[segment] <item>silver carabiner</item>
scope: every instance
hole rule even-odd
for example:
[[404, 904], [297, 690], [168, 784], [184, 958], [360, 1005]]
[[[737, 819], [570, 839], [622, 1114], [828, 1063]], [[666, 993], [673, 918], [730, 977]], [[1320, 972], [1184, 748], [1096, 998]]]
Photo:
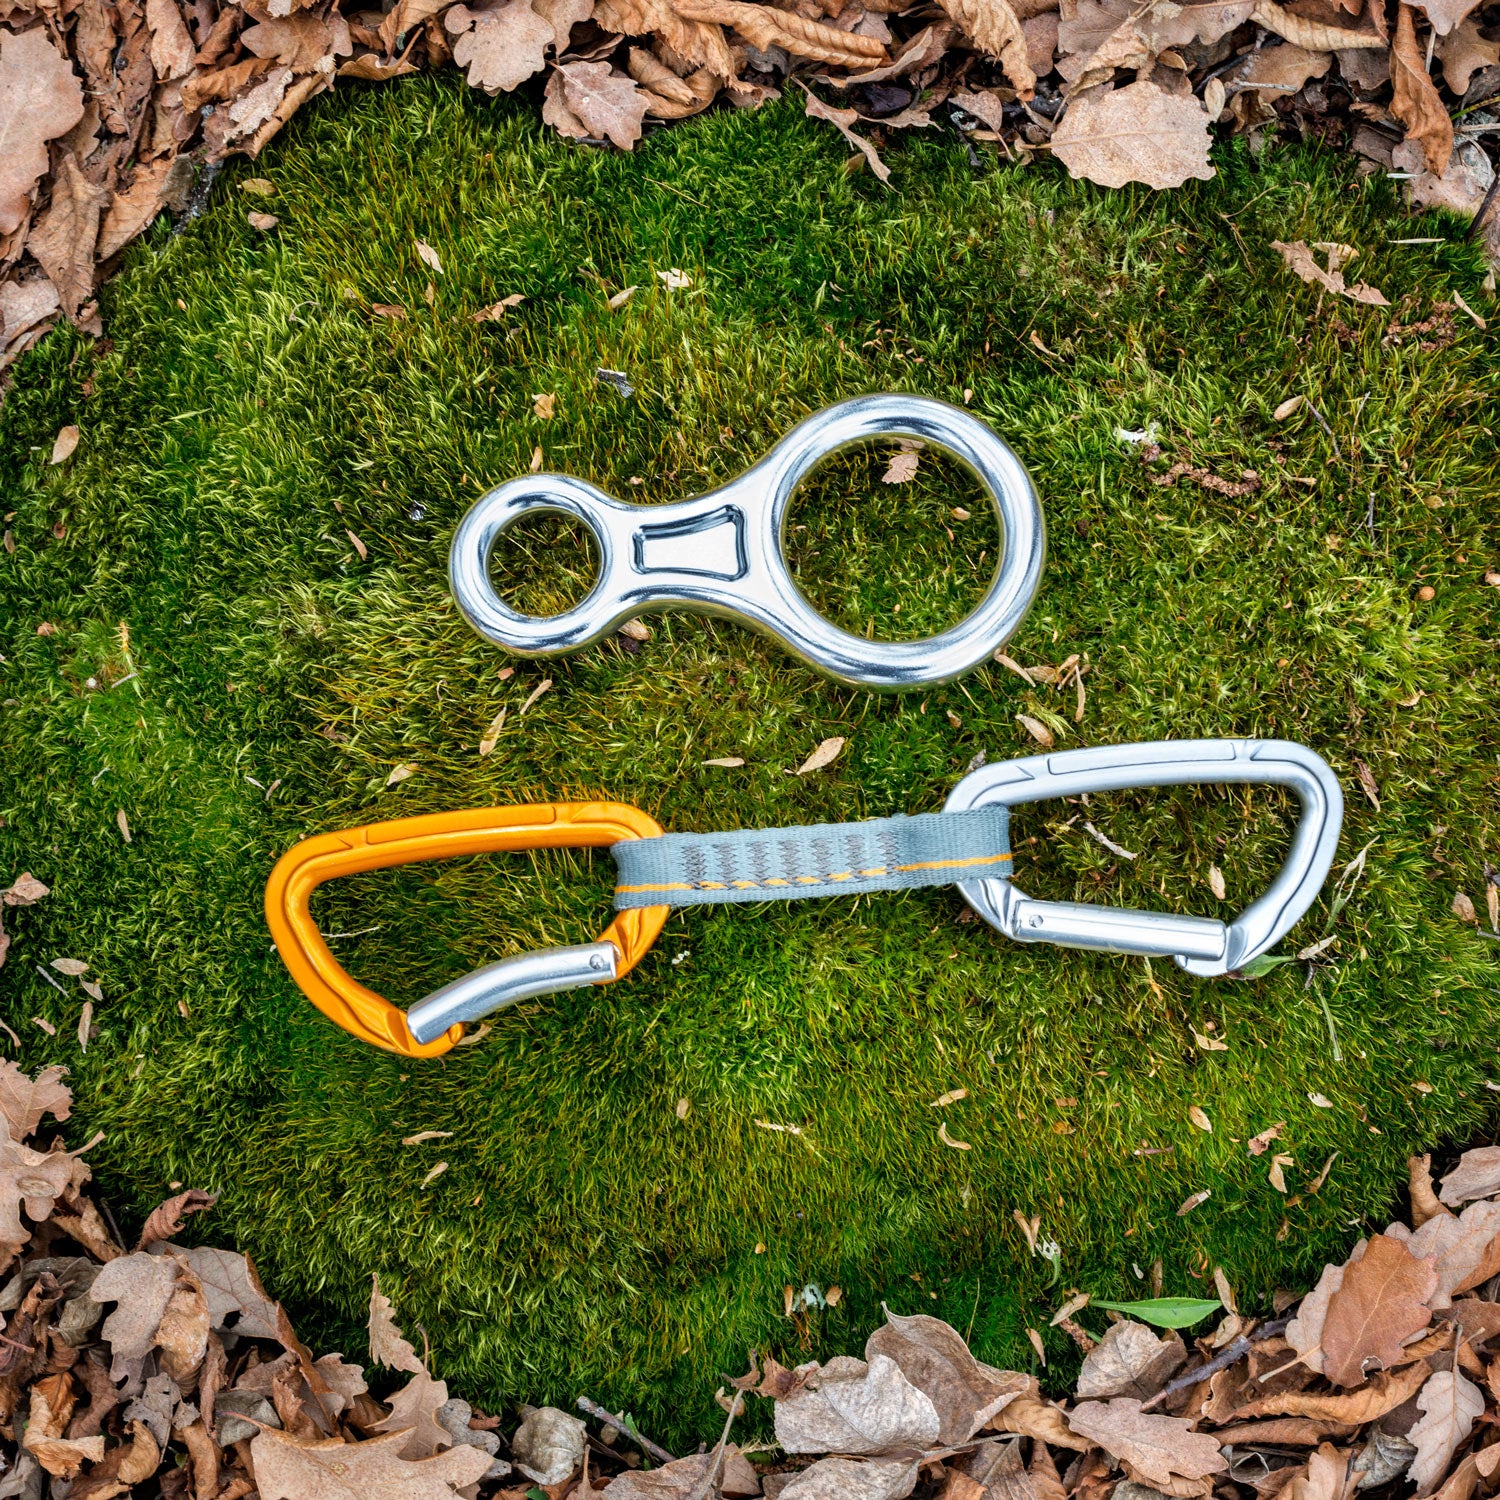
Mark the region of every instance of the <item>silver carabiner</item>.
[[[1039, 500], [1025, 468], [1009, 447], [972, 414], [935, 399], [886, 394], [854, 398], [827, 408], [804, 421], [750, 470], [717, 490], [669, 505], [624, 504], [579, 478], [542, 474], [516, 478], [488, 492], [466, 513], [453, 538], [449, 566], [451, 590], [477, 632], [520, 654], [543, 656], [579, 650], [645, 609], [671, 606], [742, 620], [775, 637], [800, 658], [841, 682], [872, 688], [900, 688], [952, 680], [990, 657], [1018, 628], [1038, 587], [1044, 558], [1044, 526]], [[950, 451], [973, 472], [997, 508], [1003, 553], [990, 589], [975, 610], [957, 625], [923, 641], [874, 642], [843, 631], [812, 610], [797, 587], [783, 552], [783, 529], [796, 485], [818, 461], [862, 439], [894, 435], [914, 438]], [[554, 511], [587, 524], [599, 550], [599, 576], [590, 593], [574, 608], [550, 617], [523, 616], [500, 599], [487, 575], [490, 553], [503, 532], [525, 514]]]
[[1301, 917], [1319, 891], [1331, 865], [1341, 829], [1344, 801], [1335, 775], [1323, 759], [1302, 745], [1280, 740], [1216, 739], [1112, 746], [1040, 755], [982, 767], [959, 782], [947, 800], [944, 811], [962, 811], [998, 804], [1009, 806], [1088, 793], [1167, 785], [1250, 782], [1285, 786], [1296, 794], [1302, 811], [1287, 861], [1269, 889], [1231, 923], [1166, 913], [1031, 899], [1007, 879], [989, 878], [959, 884], [966, 901], [989, 923], [1013, 940], [1151, 956], [1171, 956], [1187, 972], [1211, 979], [1239, 969], [1273, 946]]

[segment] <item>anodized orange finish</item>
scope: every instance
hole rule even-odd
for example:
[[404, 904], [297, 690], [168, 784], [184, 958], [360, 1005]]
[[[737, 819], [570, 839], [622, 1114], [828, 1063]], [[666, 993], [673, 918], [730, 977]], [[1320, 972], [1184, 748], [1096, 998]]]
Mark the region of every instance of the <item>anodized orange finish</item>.
[[[265, 898], [266, 919], [280, 954], [296, 984], [325, 1015], [358, 1038], [384, 1050], [410, 1057], [434, 1057], [449, 1051], [463, 1035], [463, 1026], [454, 1026], [436, 1041], [421, 1045], [410, 1035], [403, 1011], [349, 976], [336, 960], [309, 913], [311, 892], [326, 880], [410, 863], [486, 852], [568, 847], [605, 847], [627, 839], [659, 836], [663, 831], [653, 818], [629, 805], [601, 802], [527, 805], [439, 813], [373, 824], [305, 839], [281, 857], [268, 880]], [[620, 955], [616, 977], [623, 977], [650, 950], [671, 909], [655, 906], [619, 912], [599, 940], [612, 942]]]

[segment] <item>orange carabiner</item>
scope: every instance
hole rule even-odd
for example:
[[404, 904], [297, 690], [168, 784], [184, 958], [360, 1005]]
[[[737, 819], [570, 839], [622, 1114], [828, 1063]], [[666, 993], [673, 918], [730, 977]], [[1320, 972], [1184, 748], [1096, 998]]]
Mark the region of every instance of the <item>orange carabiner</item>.
[[[267, 883], [265, 901], [267, 921], [280, 954], [296, 984], [323, 1013], [354, 1036], [384, 1050], [410, 1057], [434, 1057], [449, 1051], [463, 1035], [463, 1025], [453, 1025], [434, 1041], [419, 1044], [410, 1032], [404, 1012], [356, 981], [338, 963], [309, 913], [311, 891], [329, 879], [421, 861], [490, 852], [572, 847], [606, 847], [625, 840], [660, 836], [663, 831], [653, 818], [629, 805], [603, 802], [528, 805], [438, 813], [378, 823], [304, 839], [280, 858]], [[615, 977], [623, 976], [646, 954], [660, 932], [671, 909], [655, 906], [619, 912], [598, 941], [611, 943], [619, 956]]]

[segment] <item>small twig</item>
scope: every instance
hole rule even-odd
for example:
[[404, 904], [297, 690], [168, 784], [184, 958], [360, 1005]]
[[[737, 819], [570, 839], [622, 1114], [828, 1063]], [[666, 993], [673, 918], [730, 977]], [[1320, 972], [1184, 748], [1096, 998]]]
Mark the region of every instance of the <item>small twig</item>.
[[1321, 412], [1309, 397], [1305, 397], [1306, 404], [1329, 439], [1333, 449], [1335, 457], [1339, 462], [1343, 462], [1343, 456], [1333, 432], [1329, 424]]
[[614, 1414], [586, 1397], [580, 1395], [576, 1403], [577, 1407], [600, 1421], [608, 1424], [628, 1437], [644, 1451], [661, 1463], [669, 1463], [674, 1461], [673, 1455], [641, 1434], [632, 1422], [625, 1417]]
[[67, 995], [67, 990], [56, 980], [39, 964], [34, 964], [35, 969], [44, 979], [61, 993]]
[[1289, 1315], [1264, 1323], [1248, 1335], [1237, 1336], [1228, 1346], [1212, 1359], [1170, 1382], [1159, 1394], [1142, 1404], [1142, 1412], [1152, 1409], [1173, 1395], [1189, 1389], [1222, 1370], [1230, 1367], [1248, 1354], [1253, 1343], [1282, 1334], [1292, 1320]]
[[1463, 236], [1463, 242], [1469, 242], [1474, 239], [1494, 201], [1497, 192], [1500, 188], [1500, 172], [1494, 172], [1491, 181], [1479, 208], [1471, 220]]
[[737, 1390], [731, 1402], [726, 1420], [717, 1445], [713, 1451], [709, 1464], [688, 1500], [705, 1500], [713, 1484], [719, 1468], [733, 1422], [742, 1408], [744, 1393]]

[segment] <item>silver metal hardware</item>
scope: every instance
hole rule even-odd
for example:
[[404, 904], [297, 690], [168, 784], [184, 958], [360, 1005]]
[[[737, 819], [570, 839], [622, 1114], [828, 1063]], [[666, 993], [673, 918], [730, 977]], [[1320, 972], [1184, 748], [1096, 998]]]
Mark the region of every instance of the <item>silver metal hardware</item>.
[[492, 963], [440, 988], [411, 1007], [406, 1013], [407, 1026], [415, 1040], [424, 1044], [438, 1039], [452, 1024], [474, 1020], [528, 998], [609, 982], [616, 978], [618, 954], [612, 942], [603, 941], [571, 947], [555, 947], [529, 952]]
[[[739, 619], [779, 639], [792, 653], [841, 682], [872, 688], [900, 688], [946, 681], [969, 671], [997, 650], [1019, 626], [1038, 587], [1044, 558], [1044, 527], [1040, 504], [1027, 472], [1010, 447], [970, 413], [933, 399], [887, 394], [851, 398], [806, 419], [751, 469], [720, 489], [678, 503], [648, 506], [621, 502], [579, 478], [542, 474], [513, 479], [484, 495], [465, 516], [454, 535], [449, 564], [451, 588], [464, 614], [479, 633], [522, 655], [552, 655], [581, 649], [645, 609], [671, 607]], [[974, 473], [995, 504], [1002, 532], [1002, 557], [990, 590], [972, 613], [952, 628], [921, 641], [875, 642], [844, 632], [813, 611], [798, 589], [783, 553], [783, 531], [795, 486], [817, 462], [863, 439], [894, 435], [915, 438], [953, 453]], [[523, 516], [537, 511], [574, 516], [589, 527], [599, 550], [599, 576], [589, 595], [572, 609], [551, 617], [523, 616], [501, 601], [488, 576], [489, 554], [503, 532]]]
[[1009, 880], [990, 878], [961, 883], [959, 888], [974, 910], [1010, 939], [1113, 952], [1173, 957], [1182, 968], [1200, 977], [1217, 977], [1239, 969], [1270, 948], [1299, 920], [1319, 891], [1331, 865], [1341, 829], [1343, 798], [1335, 775], [1323, 759], [1305, 747], [1287, 741], [1220, 739], [1111, 746], [1040, 755], [982, 767], [963, 779], [950, 794], [944, 810], [959, 811], [1000, 803], [1007, 806], [1110, 790], [1186, 784], [1253, 782], [1285, 786], [1297, 795], [1302, 812], [1285, 866], [1268, 890], [1231, 923], [1174, 914], [1030, 899]]

